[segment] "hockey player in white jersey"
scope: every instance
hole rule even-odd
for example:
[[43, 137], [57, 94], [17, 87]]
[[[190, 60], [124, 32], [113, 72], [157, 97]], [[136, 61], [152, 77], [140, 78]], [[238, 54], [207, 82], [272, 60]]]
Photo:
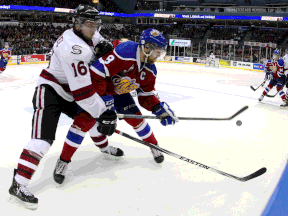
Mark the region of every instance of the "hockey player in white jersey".
[[215, 56], [212, 52], [209, 57], [210, 63], [209, 65], [213, 64], [211, 65], [214, 66], [215, 66]]
[[[55, 135], [58, 122], [61, 112], [72, 118], [76, 117], [79, 106], [95, 118], [98, 118], [110, 124], [103, 124], [98, 120], [99, 129], [104, 135], [109, 135], [114, 132], [117, 118], [115, 112], [107, 109], [104, 101], [96, 92], [92, 85], [89, 67], [89, 63], [96, 57], [103, 56], [108, 48], [109, 52], [114, 47], [108, 42], [106, 42], [99, 32], [101, 21], [98, 11], [93, 7], [86, 5], [80, 5], [75, 11], [73, 19], [73, 28], [65, 31], [57, 40], [53, 46], [51, 59], [48, 67], [42, 71], [36, 85], [33, 101], [34, 113], [32, 123], [32, 135], [31, 139], [25, 146], [18, 162], [18, 168], [14, 170], [14, 175], [12, 185], [9, 190], [10, 195], [10, 201], [15, 202], [29, 209], [36, 209], [38, 206], [38, 199], [26, 189], [40, 161], [48, 151], [55, 139]], [[94, 51], [95, 45], [101, 49], [96, 54]]]
[[[286, 91], [285, 95], [286, 93], [286, 98], [288, 98], [288, 82], [287, 84], [288, 78], [288, 51], [286, 51], [286, 55], [283, 57], [284, 65], [284, 72], [286, 79], [285, 81], [286, 85]], [[280, 105], [282, 107], [288, 107], [288, 99], [285, 103]]]

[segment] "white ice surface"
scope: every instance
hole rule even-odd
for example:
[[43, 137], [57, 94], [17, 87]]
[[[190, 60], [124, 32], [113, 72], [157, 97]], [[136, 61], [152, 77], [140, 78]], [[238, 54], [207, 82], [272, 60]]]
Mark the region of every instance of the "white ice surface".
[[[178, 116], [191, 117], [229, 117], [245, 105], [249, 105], [249, 109], [233, 120], [220, 122], [204, 121], [181, 121], [174, 126], [164, 127], [156, 120], [148, 120], [161, 147], [206, 165], [240, 177], [245, 176], [263, 167], [267, 167], [268, 171], [264, 175], [250, 181], [243, 183], [209, 171], [166, 155], [164, 164], [155, 164], [149, 149], [145, 146], [115, 134], [109, 139], [111, 144], [124, 150], [125, 156], [117, 161], [99, 152], [87, 135], [82, 145], [73, 157], [67, 179], [62, 186], [57, 187], [52, 175], [56, 161], [60, 154], [67, 132], [72, 121], [64, 115], [60, 119], [55, 141], [51, 149], [41, 162], [28, 188], [39, 200], [39, 208], [35, 211], [27, 210], [8, 203], [8, 190], [12, 182], [13, 169], [16, 165], [24, 145], [30, 140], [32, 113], [32, 98], [36, 81], [42, 68], [46, 68], [47, 64], [12, 66], [8, 66], [6, 71], [0, 76], [1, 120], [0, 128], [1, 134], [0, 169], [0, 216], [10, 215], [29, 216], [34, 215], [49, 216], [54, 215], [107, 215], [144, 216], [149, 215], [174, 216], [178, 215], [209, 216], [243, 215], [254, 216], [260, 215], [278, 181], [287, 158], [287, 131], [288, 109], [280, 109], [279, 106], [282, 102], [280, 98], [265, 98], [262, 104], [257, 101], [263, 89], [253, 92], [249, 86], [260, 84], [264, 77], [264, 73], [227, 69], [215, 69], [198, 66], [179, 64], [157, 63], [158, 72], [156, 88], [162, 100], [168, 103]], [[120, 121], [118, 129], [137, 137], [136, 133], [124, 121]], [[236, 126], [236, 120], [242, 120], [242, 126]], [[150, 114], [142, 109], [144, 114]]]

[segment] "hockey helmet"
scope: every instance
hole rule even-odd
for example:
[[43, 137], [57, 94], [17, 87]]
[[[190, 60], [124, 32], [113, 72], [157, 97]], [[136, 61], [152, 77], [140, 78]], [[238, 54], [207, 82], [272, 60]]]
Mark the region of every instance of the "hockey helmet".
[[5, 41], [4, 46], [7, 50], [9, 47], [9, 46], [8, 42], [6, 42]]
[[[152, 54], [153, 51], [160, 51], [160, 53], [158, 56], [158, 58], [162, 58], [166, 55], [167, 45], [167, 41], [165, 38], [158, 30], [154, 29], [148, 29], [146, 30], [145, 30], [141, 33], [140, 38], [139, 44], [143, 51], [143, 52], [147, 58], [148, 57]], [[144, 50], [144, 46], [149, 43], [149, 47], [150, 53], [146, 53]]]
[[281, 54], [279, 50], [276, 49], [273, 53], [273, 58], [278, 60], [279, 59]]
[[101, 19], [99, 15], [99, 11], [96, 8], [89, 5], [84, 5], [80, 4], [74, 11], [74, 15], [73, 16], [72, 21], [74, 25], [81, 25], [86, 22], [84, 21], [96, 22], [98, 25], [97, 30], [100, 31], [101, 25]]

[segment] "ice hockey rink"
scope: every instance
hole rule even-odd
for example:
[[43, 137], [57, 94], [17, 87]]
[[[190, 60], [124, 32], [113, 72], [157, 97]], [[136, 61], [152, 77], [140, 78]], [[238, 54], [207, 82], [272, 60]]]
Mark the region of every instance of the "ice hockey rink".
[[[46, 68], [48, 64], [22, 65], [8, 66], [5, 72], [0, 75], [1, 120], [0, 183], [0, 216], [13, 215], [73, 215], [170, 216], [236, 216], [256, 216], [261, 215], [283, 171], [287, 158], [287, 129], [288, 109], [279, 108], [282, 101], [279, 96], [272, 98], [266, 98], [260, 103], [258, 99], [264, 89], [260, 88], [255, 93], [250, 89], [250, 85], [258, 86], [264, 80], [264, 73], [223, 68], [207, 68], [203, 66], [175, 63], [156, 63], [158, 70], [156, 89], [162, 101], [167, 102], [179, 117], [228, 117], [247, 104], [250, 108], [231, 121], [180, 121], [175, 126], [164, 127], [156, 120], [148, 120], [161, 147], [211, 167], [240, 177], [248, 175], [265, 166], [268, 170], [264, 175], [246, 182], [241, 182], [209, 171], [167, 155], [163, 164], [156, 164], [148, 147], [115, 134], [109, 138], [110, 144], [121, 148], [126, 153], [120, 160], [102, 154], [94, 144], [88, 135], [73, 158], [64, 184], [58, 187], [53, 179], [52, 173], [63, 146], [66, 135], [72, 120], [63, 114], [58, 125], [56, 140], [48, 153], [42, 160], [28, 188], [39, 200], [39, 207], [35, 212], [8, 203], [8, 190], [12, 182], [13, 170], [16, 166], [23, 147], [30, 140], [32, 115], [32, 98], [36, 81], [42, 68]], [[136, 137], [137, 135], [130, 126], [123, 121], [119, 121], [118, 129]], [[236, 120], [242, 120], [242, 126], [236, 126]], [[143, 114], [151, 114], [142, 109]]]

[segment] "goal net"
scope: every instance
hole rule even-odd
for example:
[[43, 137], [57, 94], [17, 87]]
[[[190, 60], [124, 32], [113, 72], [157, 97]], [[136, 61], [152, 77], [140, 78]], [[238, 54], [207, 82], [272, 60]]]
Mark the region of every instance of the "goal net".
[[208, 56], [206, 59], [206, 67], [215, 67], [219, 68], [220, 66], [220, 59], [219, 58], [215, 58], [215, 61], [211, 60]]

